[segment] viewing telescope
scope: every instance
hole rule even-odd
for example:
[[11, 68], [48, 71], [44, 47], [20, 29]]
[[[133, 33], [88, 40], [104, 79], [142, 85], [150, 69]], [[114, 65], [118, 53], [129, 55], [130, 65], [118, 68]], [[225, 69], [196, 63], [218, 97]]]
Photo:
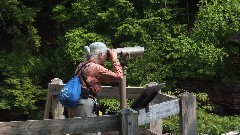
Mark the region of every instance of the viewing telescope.
[[129, 61], [129, 60], [131, 57], [135, 57], [138, 56], [143, 55], [144, 51], [144, 47], [136, 46], [134, 47], [129, 47], [117, 48], [115, 49], [117, 53], [117, 57], [120, 58], [127, 58], [123, 60], [125, 61], [120, 65], [122, 65], [123, 73], [123, 77], [121, 81], [120, 82], [120, 108], [123, 109], [127, 108], [126, 90], [126, 79], [127, 69], [127, 65]]
[[117, 48], [115, 49], [117, 53], [118, 57], [119, 58], [123, 58], [127, 57], [131, 56], [129, 57], [134, 57], [138, 56], [143, 55], [144, 51], [144, 47], [137, 46], [135, 47], [129, 47]]

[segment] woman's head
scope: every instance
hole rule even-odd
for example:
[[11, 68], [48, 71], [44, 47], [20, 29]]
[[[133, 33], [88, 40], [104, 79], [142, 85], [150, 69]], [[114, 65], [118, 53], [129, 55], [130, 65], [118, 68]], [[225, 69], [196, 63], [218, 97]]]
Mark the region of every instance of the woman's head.
[[84, 46], [86, 53], [86, 57], [88, 60], [92, 59], [96, 59], [101, 60], [101, 63], [99, 64], [104, 64], [107, 58], [107, 48], [105, 44], [101, 42], [94, 42], [92, 43], [88, 46]]

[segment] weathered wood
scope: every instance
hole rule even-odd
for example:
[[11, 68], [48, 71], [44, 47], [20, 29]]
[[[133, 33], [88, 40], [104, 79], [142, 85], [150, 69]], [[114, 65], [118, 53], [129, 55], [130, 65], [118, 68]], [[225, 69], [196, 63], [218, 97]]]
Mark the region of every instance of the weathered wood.
[[177, 99], [177, 97], [172, 96], [162, 93], [158, 94], [151, 102], [153, 104], [158, 104], [170, 101], [174, 99]]
[[[159, 120], [154, 120], [149, 123], [148, 125], [149, 131], [152, 131], [150, 132], [154, 133], [158, 135], [162, 135], [162, 119], [157, 119]], [[149, 105], [153, 105], [152, 101]]]
[[[154, 99], [152, 102], [158, 104], [155, 104], [143, 109], [141, 109], [137, 112], [139, 112], [138, 120], [138, 124], [141, 125], [148, 123], [154, 120], [159, 120], [157, 119], [165, 118], [172, 115], [179, 113], [179, 100], [177, 98], [168, 96], [162, 94], [158, 94]], [[162, 99], [169, 99], [165, 102], [159, 101], [156, 100], [159, 99], [162, 97], [165, 97]], [[162, 103], [159, 103], [160, 102]]]
[[[148, 125], [149, 131], [152, 131], [150, 132], [154, 133], [158, 135], [162, 135], [162, 119], [157, 119], [159, 120], [154, 120], [149, 123]], [[152, 101], [148, 104], [150, 105], [154, 105], [153, 101]], [[161, 94], [161, 89], [158, 91], [159, 95]], [[154, 100], [156, 98], [155, 96]], [[155, 84], [157, 84], [156, 82]], [[151, 85], [150, 83], [149, 85]]]
[[60, 119], [64, 118], [63, 111], [64, 111], [64, 107], [62, 105], [59, 101], [59, 100], [58, 96], [52, 96], [52, 113], [53, 119]]
[[[140, 131], [137, 132], [138, 125], [140, 125], [172, 115], [178, 113], [179, 109], [179, 101], [177, 98], [162, 94], [158, 94], [153, 102], [158, 104], [150, 105], [148, 108], [139, 110], [139, 117], [137, 112], [131, 109], [123, 110], [119, 113], [119, 116], [113, 115], [115, 116], [104, 116], [88, 118], [76, 118], [62, 119], [58, 119], [39, 121], [14, 122], [0, 123], [0, 133], [7, 135], [22, 134], [26, 135], [39, 134], [39, 135], [44, 134], [71, 134], [87, 132], [91, 131], [92, 132], [99, 132], [118, 133], [119, 130], [122, 134], [138, 134], [140, 135]], [[145, 130], [145, 133], [149, 135], [156, 134], [148, 130]], [[160, 102], [159, 99], [163, 99]]]
[[108, 132], [101, 132], [101, 135], [119, 135], [119, 131], [110, 131]]
[[[52, 83], [54, 82], [48, 84], [48, 92], [45, 106], [44, 115], [44, 119], [48, 119], [49, 117], [50, 108], [52, 108], [51, 112], [52, 110], [53, 119], [57, 119], [65, 117], [62, 115], [64, 107], [58, 102], [58, 96], [61, 89], [61, 88], [65, 86], [65, 84], [57, 84], [56, 82]], [[98, 95], [98, 99], [107, 98], [116, 99], [120, 99], [119, 91], [119, 87], [103, 86], [101, 91]], [[127, 99], [133, 99], [138, 97], [145, 88], [141, 87], [127, 87]]]
[[[103, 86], [102, 85], [102, 90], [100, 91], [98, 95], [98, 99], [107, 98], [116, 99], [120, 99], [119, 90], [120, 88], [119, 87]], [[145, 89], [144, 87], [126, 87], [127, 97], [127, 99], [134, 99], [138, 97]], [[65, 87], [65, 84], [60, 85], [56, 84], [51, 84], [47, 87], [49, 87], [50, 94], [53, 95], [59, 95], [59, 92], [64, 85]]]
[[52, 110], [53, 119], [59, 119], [64, 118], [63, 111], [64, 109], [60, 102], [59, 103], [58, 96], [54, 95], [51, 94], [51, 89], [52, 87], [50, 86], [55, 85], [55, 86], [57, 85], [61, 85], [59, 86], [63, 85], [63, 84], [62, 80], [58, 78], [55, 78], [50, 81], [52, 82], [48, 84], [48, 89], [46, 102], [45, 106], [44, 115], [44, 119], [48, 119], [49, 117], [50, 108], [52, 108], [51, 112]]
[[158, 135], [162, 135], [162, 119], [158, 119], [160, 120], [155, 120], [150, 122], [149, 125], [149, 132], [150, 130], [153, 134], [154, 133]]
[[[146, 112], [146, 109], [139, 110], [140, 114], [138, 118], [139, 120], [140, 118], [139, 124], [143, 124], [148, 123], [152, 121], [153, 123], [151, 124], [152, 130], [152, 131], [159, 132], [157, 133], [161, 132], [161, 127], [159, 127], [161, 121], [159, 121], [159, 119], [164, 118], [177, 113], [179, 112], [178, 99], [175, 97], [170, 96], [165, 94], [158, 94], [154, 99], [152, 102], [153, 105], [149, 106], [149, 111], [150, 111], [151, 108], [151, 113], [149, 112]], [[98, 98], [101, 97], [101, 93], [103, 98], [119, 98], [119, 95], [117, 91], [119, 91], [119, 87], [102, 86], [102, 91], [99, 93]], [[130, 94], [131, 96], [127, 98], [135, 98], [142, 94], [140, 93], [146, 89], [142, 87], [127, 87], [127, 93], [128, 97]], [[58, 91], [65, 85], [54, 84], [50, 84], [49, 88], [52, 93], [52, 91], [56, 92], [60, 92]], [[142, 118], [145, 117], [144, 119]]]
[[[61, 89], [65, 84], [61, 83], [61, 79], [55, 77], [52, 82], [53, 83], [49, 83], [44, 115], [45, 120], [37, 121], [11, 122], [6, 122], [0, 123], [0, 135], [16, 135], [14, 134], [23, 135], [32, 135], [39, 134], [37, 135], [54, 134], [74, 134], [94, 132], [103, 132], [103, 135], [112, 135], [116, 134], [125, 135], [141, 135], [145, 134], [150, 135], [161, 135], [161, 118], [165, 118], [172, 115], [176, 114], [180, 112], [180, 135], [196, 135], [196, 97], [192, 94], [187, 93], [183, 93], [180, 97], [180, 102], [178, 98], [163, 94], [158, 93], [156, 97], [152, 101], [150, 105], [143, 109], [138, 110], [138, 112], [130, 108], [124, 109], [119, 112], [118, 115], [104, 116], [95, 117], [75, 118], [62, 119], [63, 106], [58, 102], [58, 96]], [[102, 86], [102, 91], [99, 93], [98, 98], [120, 98], [119, 92], [119, 87]], [[136, 99], [146, 88], [140, 87], [127, 87], [127, 99]], [[145, 124], [151, 122], [150, 126], [152, 131], [147, 129], [143, 130], [139, 130], [137, 126]], [[49, 117], [50, 106], [52, 107], [53, 119], [45, 119]], [[179, 106], [181, 106], [181, 112]]]
[[49, 83], [48, 87], [48, 91], [49, 91], [51, 95], [59, 95], [60, 90], [66, 85], [64, 84], [53, 84]]
[[[118, 92], [120, 88], [118, 87], [112, 87], [106, 86], [102, 86], [102, 90], [99, 92], [98, 97], [99, 99], [106, 98], [116, 99], [120, 99], [120, 97], [119, 92]], [[126, 98], [129, 99], [134, 99], [138, 97], [145, 89], [144, 87], [126, 87]]]
[[196, 96], [190, 93], [184, 93], [180, 95], [180, 114], [179, 112], [180, 118], [180, 122], [179, 120], [180, 126], [180, 134], [183, 135], [197, 135], [197, 129], [196, 112]]
[[138, 135], [160, 135], [158, 134], [157, 134], [148, 129], [142, 128], [140, 128], [138, 132]]
[[122, 110], [118, 113], [119, 117], [119, 131], [120, 135], [136, 135], [138, 132], [138, 112], [130, 108], [129, 108]]
[[52, 100], [51, 95], [49, 91], [47, 93], [45, 106], [44, 115], [44, 119], [48, 119], [49, 118], [49, 114], [51, 105], [51, 98]]
[[[144, 128], [139, 128], [138, 133], [137, 135], [157, 135], [159, 134], [154, 133], [148, 129]], [[119, 135], [119, 131], [110, 131], [108, 132], [102, 132], [101, 135]]]
[[53, 135], [58, 134], [56, 135], [72, 134], [76, 134], [88, 132], [103, 132], [114, 131], [118, 131], [118, 118], [117, 114], [112, 116], [106, 116], [92, 117], [78, 118], [58, 119], [47, 120], [33, 121], [13, 122], [8, 122], [0, 123], [0, 135], [37, 135], [48, 135], [52, 134]]
[[[48, 88], [48, 100], [46, 100], [45, 110], [44, 113], [44, 119], [48, 119], [49, 118], [50, 106], [52, 106], [52, 110], [53, 118], [60, 118], [65, 117], [62, 115], [63, 109], [62, 105], [58, 102], [58, 99], [59, 91], [62, 90], [60, 89], [66, 85], [64, 84], [59, 83], [61, 84], [53, 83], [54, 82], [50, 83], [49, 82]], [[105, 98], [120, 99], [119, 91], [119, 87], [103, 86], [101, 91], [98, 95], [98, 99]], [[127, 95], [127, 99], [135, 99], [146, 89], [143, 87], [127, 87], [126, 89]], [[47, 102], [51, 102], [53, 104], [51, 104]], [[49, 97], [50, 97], [52, 98], [49, 99]]]

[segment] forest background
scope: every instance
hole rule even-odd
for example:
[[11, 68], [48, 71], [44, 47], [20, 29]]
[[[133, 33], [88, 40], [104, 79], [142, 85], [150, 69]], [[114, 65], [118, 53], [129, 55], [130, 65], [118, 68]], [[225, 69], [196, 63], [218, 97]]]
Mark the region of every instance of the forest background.
[[[208, 84], [218, 87], [214, 90], [214, 94], [218, 95], [224, 92], [231, 93], [235, 87], [239, 85], [240, 81], [240, 64], [239, 47], [229, 41], [232, 36], [240, 30], [240, 0], [234, 0], [123, 0], [94, 0], [90, 1], [86, 0], [0, 0], [0, 6], [0, 97], [0, 107], [2, 116], [1, 121], [5, 121], [27, 119], [41, 119], [43, 115], [47, 88], [48, 83], [55, 77], [62, 79], [64, 83], [73, 76], [75, 69], [80, 61], [84, 59], [84, 53], [83, 46], [88, 45], [93, 42], [98, 41], [106, 43], [108, 47], [112, 48], [132, 46], [141, 46], [145, 48], [145, 52], [143, 56], [139, 58], [132, 58], [128, 65], [127, 86], [144, 86], [150, 82], [166, 83], [166, 87], [162, 91], [177, 95], [183, 91], [195, 92], [198, 96], [198, 100], [206, 102], [202, 106], [208, 105], [207, 88], [202, 86]], [[173, 122], [168, 125], [164, 125], [166, 130], [171, 130], [175, 132], [177, 125]], [[192, 86], [187, 88], [182, 86], [182, 84], [187, 82]], [[212, 129], [217, 132], [222, 132], [218, 126]], [[228, 126], [239, 129], [240, 123], [236, 126]], [[111, 67], [109, 62], [106, 66]], [[174, 129], [170, 129], [172, 125]]]

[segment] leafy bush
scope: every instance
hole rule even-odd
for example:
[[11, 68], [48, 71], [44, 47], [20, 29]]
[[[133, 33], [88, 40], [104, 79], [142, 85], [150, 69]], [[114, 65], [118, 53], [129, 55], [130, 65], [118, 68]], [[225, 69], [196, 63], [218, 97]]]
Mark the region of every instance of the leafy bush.
[[[120, 109], [120, 101], [117, 99], [100, 99], [99, 101], [99, 105], [101, 105], [107, 108], [105, 111], [106, 114], [111, 113], [117, 113]], [[132, 104], [134, 100], [129, 100], [128, 98], [127, 103], [127, 107], [128, 107]]]
[[[240, 117], [236, 115], [234, 116], [220, 116], [216, 114], [214, 114], [210, 112], [213, 108], [208, 102], [208, 98], [207, 94], [203, 93], [198, 93], [200, 94], [196, 94], [197, 98], [197, 130], [198, 134], [202, 134], [202, 133], [206, 134], [219, 135], [226, 132], [238, 130], [240, 129]], [[180, 131], [179, 128], [179, 117], [178, 115], [174, 115], [167, 118], [163, 119], [163, 132], [173, 133], [175, 135], [175, 134], [178, 135]]]

